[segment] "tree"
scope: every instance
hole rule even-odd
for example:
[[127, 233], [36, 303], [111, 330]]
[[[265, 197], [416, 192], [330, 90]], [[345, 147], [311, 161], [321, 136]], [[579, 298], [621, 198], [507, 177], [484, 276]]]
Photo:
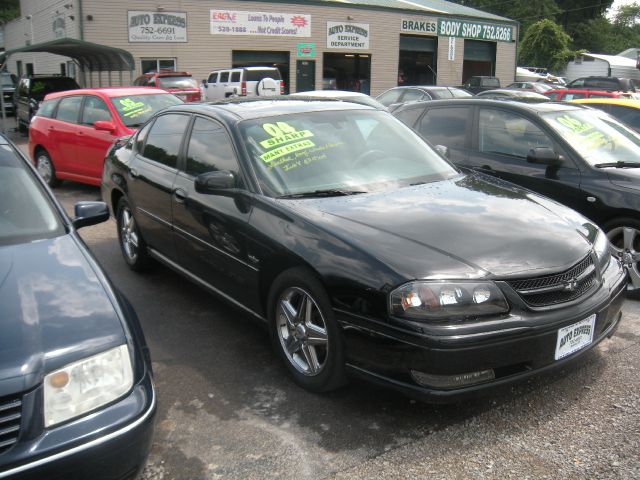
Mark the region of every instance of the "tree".
[[571, 39], [558, 24], [548, 19], [544, 19], [532, 24], [525, 32], [520, 47], [519, 60], [519, 64], [524, 65], [530, 65], [540, 67], [545, 67], [553, 71], [557, 71], [563, 68], [566, 64], [575, 54], [569, 47]]
[[0, 25], [4, 24], [11, 20], [20, 16], [19, 0], [2, 0], [2, 4], [0, 6]]

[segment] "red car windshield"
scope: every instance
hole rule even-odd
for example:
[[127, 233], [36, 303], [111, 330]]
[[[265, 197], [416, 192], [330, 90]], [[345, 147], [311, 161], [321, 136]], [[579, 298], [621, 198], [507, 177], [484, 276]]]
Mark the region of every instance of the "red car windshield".
[[188, 76], [168, 76], [164, 77], [157, 77], [157, 84], [158, 88], [165, 89], [189, 89], [198, 88], [198, 84], [196, 80], [192, 77]]
[[143, 124], [153, 115], [160, 110], [169, 106], [183, 103], [180, 99], [173, 95], [168, 93], [163, 93], [159, 94], [154, 94], [134, 95], [111, 98], [111, 101], [124, 125], [131, 128], [136, 128]]

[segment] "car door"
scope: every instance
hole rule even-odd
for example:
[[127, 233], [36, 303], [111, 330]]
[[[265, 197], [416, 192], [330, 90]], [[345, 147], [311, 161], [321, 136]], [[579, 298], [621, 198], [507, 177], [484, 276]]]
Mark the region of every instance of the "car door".
[[208, 101], [212, 101], [216, 100], [216, 91], [218, 87], [217, 80], [218, 82], [219, 72], [211, 72], [204, 84], [203, 89], [204, 99]]
[[76, 148], [78, 160], [77, 163], [77, 173], [91, 179], [100, 180], [102, 173], [103, 162], [108, 149], [116, 138], [114, 124], [114, 131], [97, 130], [94, 126], [94, 122], [101, 121], [112, 122], [113, 120], [108, 107], [102, 99], [94, 95], [86, 95], [84, 102], [80, 122], [77, 128], [77, 139]]
[[[584, 205], [584, 197], [580, 189], [580, 171], [571, 158], [553, 138], [543, 126], [518, 113], [495, 107], [479, 106], [472, 148], [466, 164], [478, 170], [517, 184], [554, 199], [575, 209]], [[547, 165], [527, 162], [527, 156], [531, 149], [540, 147], [550, 148], [563, 158], [560, 165]]]
[[47, 127], [47, 133], [50, 140], [51, 138], [51, 145], [47, 145], [47, 149], [58, 172], [73, 175], [77, 174], [79, 157], [77, 148], [79, 120], [82, 103], [84, 97], [81, 95], [74, 95], [62, 98], [59, 103], [56, 111], [55, 118], [50, 121]]
[[441, 145], [447, 147], [449, 152], [449, 159], [456, 164], [464, 164], [468, 156], [471, 142], [472, 119], [474, 110], [472, 105], [453, 105], [445, 107], [428, 108], [413, 128], [416, 130], [434, 146]]
[[181, 150], [184, 135], [191, 115], [176, 113], [169, 113], [157, 117], [153, 123], [146, 126], [137, 137], [135, 147], [136, 153], [130, 167], [128, 183], [128, 195], [134, 210], [134, 214], [142, 235], [148, 245], [170, 260], [176, 261], [176, 253], [172, 230], [172, 199], [174, 181], [177, 173], [178, 155]]
[[[223, 293], [246, 304], [252, 303], [255, 296], [249, 292], [258, 292], [258, 270], [247, 257], [246, 238], [251, 209], [243, 192], [245, 183], [231, 139], [221, 124], [208, 118], [196, 116], [186, 145], [183, 166], [176, 176], [173, 192], [173, 222], [180, 265]], [[236, 189], [218, 194], [207, 194], [196, 192], [194, 182], [198, 175], [216, 171], [232, 171], [236, 177]], [[256, 304], [248, 306], [257, 311], [260, 307]]]

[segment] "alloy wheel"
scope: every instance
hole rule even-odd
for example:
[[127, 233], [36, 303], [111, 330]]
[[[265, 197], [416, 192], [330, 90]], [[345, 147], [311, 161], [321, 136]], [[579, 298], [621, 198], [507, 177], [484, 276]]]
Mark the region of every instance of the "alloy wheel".
[[298, 287], [291, 287], [284, 290], [278, 299], [276, 314], [276, 329], [280, 343], [287, 358], [297, 371], [307, 376], [315, 376], [321, 373], [327, 363], [329, 345], [326, 321], [319, 307], [311, 295]]
[[606, 233], [618, 257], [628, 271], [632, 286], [635, 288], [640, 288], [640, 272], [638, 264], [640, 260], [640, 231], [635, 228], [626, 226], [614, 227]]
[[53, 167], [49, 158], [46, 154], [41, 154], [37, 157], [36, 164], [36, 168], [38, 172], [41, 177], [46, 183], [50, 183], [53, 176]]
[[129, 208], [127, 207], [121, 209], [120, 220], [120, 237], [124, 252], [128, 259], [133, 263], [136, 259], [138, 254], [139, 240], [136, 227], [135, 220]]

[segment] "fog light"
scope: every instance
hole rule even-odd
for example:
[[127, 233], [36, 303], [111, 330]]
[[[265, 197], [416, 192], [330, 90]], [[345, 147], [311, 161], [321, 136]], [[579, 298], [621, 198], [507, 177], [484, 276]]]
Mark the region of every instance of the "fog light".
[[411, 374], [414, 380], [422, 386], [443, 389], [450, 389], [478, 384], [495, 379], [495, 375], [492, 369], [452, 375], [435, 375], [413, 370], [411, 370]]

